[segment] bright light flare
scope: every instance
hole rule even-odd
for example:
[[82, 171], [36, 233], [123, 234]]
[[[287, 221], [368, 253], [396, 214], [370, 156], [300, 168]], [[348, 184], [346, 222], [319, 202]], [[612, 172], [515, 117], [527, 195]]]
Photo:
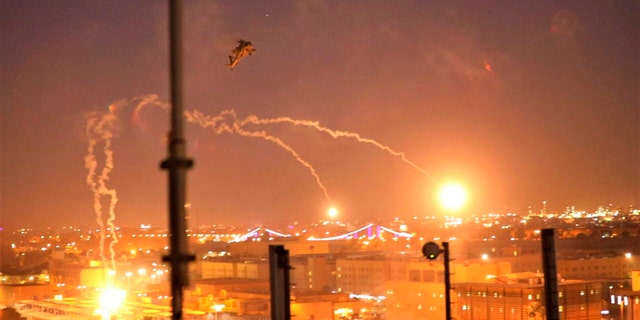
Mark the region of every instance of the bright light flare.
[[99, 297], [99, 309], [95, 312], [101, 315], [103, 319], [111, 319], [111, 315], [116, 314], [125, 302], [126, 295], [126, 291], [122, 289], [116, 288], [110, 287], [112, 288], [105, 288]]
[[335, 207], [331, 207], [328, 211], [328, 216], [331, 218], [336, 218], [338, 215], [338, 211]]
[[461, 209], [464, 205], [467, 199], [467, 193], [463, 186], [456, 184], [447, 184], [441, 188], [440, 192], [439, 197], [441, 203], [446, 209], [455, 211]]

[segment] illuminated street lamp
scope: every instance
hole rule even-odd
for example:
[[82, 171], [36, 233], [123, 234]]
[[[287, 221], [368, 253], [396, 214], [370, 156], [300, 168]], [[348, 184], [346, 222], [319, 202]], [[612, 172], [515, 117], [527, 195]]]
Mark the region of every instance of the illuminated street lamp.
[[157, 270], [156, 273], [158, 279], [158, 283], [162, 283], [162, 276], [164, 275], [164, 271], [162, 270]]
[[215, 313], [215, 320], [218, 320], [218, 313], [220, 313], [223, 309], [224, 311], [225, 306], [224, 304], [220, 304], [216, 303], [212, 305], [211, 305], [210, 309], [212, 309]]
[[[451, 294], [450, 271], [450, 266], [449, 247], [448, 242], [442, 242], [442, 249], [436, 242], [426, 242], [422, 248], [422, 252], [425, 257], [430, 260], [436, 259], [443, 252], [444, 266], [445, 304], [445, 310], [446, 320], [451, 320]], [[441, 188], [439, 194], [439, 199], [442, 206], [448, 210], [453, 211], [457, 211], [461, 209], [467, 200], [467, 193], [465, 189], [462, 185], [453, 183], [448, 183]]]
[[422, 250], [423, 255], [429, 260], [433, 260], [437, 258], [441, 252], [443, 253], [444, 265], [444, 274], [445, 296], [445, 310], [446, 320], [451, 320], [451, 295], [450, 270], [450, 266], [449, 249], [448, 242], [442, 242], [442, 249], [434, 242], [428, 242], [423, 245]]

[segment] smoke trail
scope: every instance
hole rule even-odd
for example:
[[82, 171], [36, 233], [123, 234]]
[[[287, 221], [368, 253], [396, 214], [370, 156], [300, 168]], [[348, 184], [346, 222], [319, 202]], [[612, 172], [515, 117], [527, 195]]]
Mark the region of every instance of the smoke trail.
[[[262, 119], [255, 115], [250, 115], [240, 121], [235, 109], [227, 109], [214, 116], [208, 116], [196, 110], [184, 112], [185, 119], [189, 122], [195, 123], [204, 128], [210, 128], [217, 134], [227, 133], [236, 134], [247, 137], [260, 138], [276, 144], [292, 155], [299, 163], [306, 167], [315, 179], [317, 184], [322, 190], [328, 201], [331, 202], [327, 189], [322, 182], [318, 174], [312, 165], [301, 157], [294, 149], [279, 138], [269, 134], [265, 130], [251, 131], [247, 129], [247, 125], [264, 125], [286, 123], [298, 126], [305, 126], [327, 134], [335, 139], [340, 138], [351, 138], [361, 143], [370, 144], [400, 159], [413, 168], [426, 176], [430, 180], [435, 182], [435, 180], [428, 172], [406, 157], [405, 153], [397, 151], [373, 139], [363, 137], [359, 134], [347, 131], [337, 130], [331, 129], [323, 126], [317, 121], [301, 120], [285, 117]], [[162, 103], [156, 95], [147, 95], [135, 99], [139, 101], [136, 107], [136, 114], [146, 104], [161, 106], [164, 110], [168, 110], [168, 104]]]
[[[282, 148], [290, 154], [302, 165], [307, 168], [315, 179], [317, 184], [322, 190], [327, 201], [331, 204], [332, 202], [327, 189], [322, 182], [320, 177], [313, 166], [299, 155], [294, 149], [279, 138], [271, 135], [264, 131], [248, 131], [243, 129], [241, 124], [237, 120], [237, 116], [234, 110], [225, 110], [214, 117], [208, 116], [196, 110], [184, 112], [187, 122], [197, 123], [204, 128], [212, 128], [216, 134], [220, 134], [225, 132], [230, 133], [235, 133], [242, 136], [256, 138], [260, 138], [274, 143]], [[231, 125], [222, 121], [231, 116]]]
[[407, 158], [404, 152], [395, 151], [388, 146], [382, 144], [375, 140], [368, 138], [362, 138], [359, 134], [347, 131], [334, 130], [320, 125], [318, 121], [300, 120], [294, 119], [287, 117], [283, 117], [267, 119], [261, 119], [254, 115], [250, 115], [240, 122], [239, 126], [242, 127], [249, 123], [258, 125], [267, 124], [288, 123], [299, 126], [306, 126], [328, 134], [335, 139], [341, 137], [353, 138], [360, 142], [374, 145], [380, 149], [385, 151], [394, 156], [398, 157], [418, 171], [427, 176], [432, 181], [436, 181], [429, 173]]
[[[279, 138], [269, 134], [265, 131], [250, 131], [243, 129], [236, 113], [232, 108], [221, 112], [215, 116], [208, 116], [197, 110], [189, 111], [184, 111], [184, 117], [188, 122], [197, 124], [201, 127], [210, 129], [217, 134], [227, 133], [240, 135], [245, 137], [258, 138], [274, 143], [292, 155], [296, 161], [308, 169], [310, 173], [315, 179], [317, 185], [319, 186], [328, 202], [332, 203], [331, 198], [319, 175], [315, 169], [308, 161], [304, 160], [298, 152], [292, 147]], [[160, 101], [157, 95], [147, 95], [133, 99], [139, 101], [135, 108], [134, 114], [138, 114], [143, 107], [147, 105], [154, 105], [168, 111], [169, 105]]]
[[[91, 112], [86, 115], [86, 122], [85, 133], [89, 142], [87, 153], [85, 157], [85, 167], [88, 171], [86, 181], [93, 193], [94, 209], [96, 220], [100, 230], [100, 236], [99, 253], [102, 260], [105, 265], [107, 260], [104, 251], [106, 237], [108, 228], [111, 239], [108, 246], [110, 253], [111, 270], [115, 270], [115, 253], [114, 246], [118, 242], [115, 225], [115, 206], [118, 200], [116, 190], [107, 187], [106, 183], [114, 167], [113, 154], [111, 143], [118, 121], [116, 114], [117, 109], [125, 101], [120, 101], [109, 106], [110, 113]], [[103, 145], [102, 150], [104, 158], [104, 162], [99, 175], [97, 173], [99, 165], [96, 155], [96, 149], [99, 144]], [[102, 202], [104, 196], [109, 200], [108, 215], [106, 226], [103, 217], [103, 209]]]

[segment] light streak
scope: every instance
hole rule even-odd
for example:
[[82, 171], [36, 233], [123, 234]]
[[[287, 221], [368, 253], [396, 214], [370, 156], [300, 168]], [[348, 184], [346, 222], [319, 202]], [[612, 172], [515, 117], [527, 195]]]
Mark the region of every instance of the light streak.
[[404, 232], [398, 232], [388, 228], [381, 226], [380, 225], [380, 229], [392, 233], [397, 236], [400, 237], [409, 238], [411, 238], [415, 235]]
[[[395, 230], [382, 226], [377, 226], [371, 223], [355, 230], [339, 235], [330, 237], [320, 238], [311, 237], [306, 240], [313, 241], [324, 241], [341, 240], [346, 239], [366, 230], [374, 227], [374, 226], [380, 229], [393, 234], [397, 237], [411, 238], [415, 235], [405, 232], [395, 231]], [[257, 236], [260, 234], [260, 230], [263, 230], [268, 233], [281, 237], [291, 237], [291, 234], [286, 234], [278, 232], [268, 228], [257, 227], [242, 235], [234, 236], [234, 239], [228, 242], [231, 243], [245, 241], [249, 238], [253, 236]], [[367, 239], [372, 239], [379, 235], [370, 235]]]
[[291, 235], [289, 234], [285, 234], [266, 228], [265, 227], [265, 231], [271, 234], [273, 234], [280, 237], [291, 237]]
[[317, 238], [311, 237], [306, 240], [312, 241], [316, 241], [337, 240], [341, 240], [347, 238], [367, 229], [368, 228], [374, 226], [374, 224], [368, 224], [356, 230], [337, 236], [322, 238]]
[[234, 239], [228, 242], [230, 243], [237, 242], [246, 241], [247, 238], [257, 234], [257, 233], [261, 228], [259, 227], [252, 230], [245, 234], [238, 236], [234, 236]]
[[[263, 229], [262, 227], [259, 227], [252, 230], [245, 234], [239, 236], [235, 236], [233, 240], [229, 241], [231, 243], [236, 242], [245, 241], [250, 237], [259, 235], [259, 231]], [[264, 231], [270, 234], [273, 234], [280, 237], [291, 237], [291, 235], [289, 234], [284, 234], [273, 230], [268, 228], [264, 228]]]

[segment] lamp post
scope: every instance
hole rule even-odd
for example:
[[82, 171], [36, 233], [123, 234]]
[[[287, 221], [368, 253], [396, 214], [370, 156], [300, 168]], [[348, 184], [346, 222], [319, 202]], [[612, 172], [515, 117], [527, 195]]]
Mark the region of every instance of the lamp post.
[[436, 242], [428, 242], [423, 245], [422, 250], [423, 255], [429, 260], [433, 260], [437, 258], [441, 252], [443, 253], [444, 265], [444, 274], [445, 296], [445, 320], [452, 320], [451, 313], [451, 294], [450, 271], [450, 267], [449, 246], [448, 242], [442, 242], [442, 249]]
[[[442, 248], [434, 242], [428, 242], [423, 245], [422, 251], [425, 257], [430, 260], [436, 259], [440, 253], [443, 253], [444, 266], [445, 302], [445, 308], [446, 320], [451, 320], [451, 292], [450, 271], [449, 242], [442, 242]], [[441, 186], [439, 193], [440, 204], [446, 209], [450, 211], [460, 211], [467, 201], [467, 193], [465, 189], [462, 185], [455, 183], [448, 183]]]

